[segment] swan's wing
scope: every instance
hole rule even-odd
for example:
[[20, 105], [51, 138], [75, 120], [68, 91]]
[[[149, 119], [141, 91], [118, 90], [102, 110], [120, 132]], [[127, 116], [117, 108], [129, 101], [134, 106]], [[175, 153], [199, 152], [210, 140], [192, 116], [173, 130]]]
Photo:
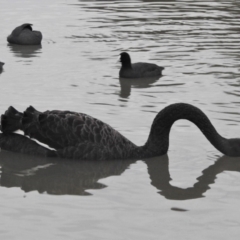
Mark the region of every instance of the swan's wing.
[[0, 147], [4, 150], [20, 153], [28, 154], [37, 156], [52, 157], [56, 156], [61, 157], [73, 159], [84, 160], [109, 160], [126, 158], [125, 156], [127, 152], [124, 148], [120, 148], [114, 145], [110, 146], [104, 146], [100, 144], [88, 142], [84, 142], [80, 143], [75, 146], [71, 146], [65, 147], [56, 151], [51, 150], [45, 147], [40, 145], [34, 141], [25, 136], [19, 134], [11, 133], [0, 133]]
[[119, 147], [118, 145], [104, 145], [97, 143], [87, 142], [83, 142], [75, 146], [71, 146], [60, 149], [56, 151], [56, 154], [60, 157], [82, 160], [108, 160], [121, 159], [125, 159], [129, 156], [129, 152], [135, 150], [131, 148], [128, 149], [123, 147]]
[[32, 24], [26, 23], [24, 24], [20, 25], [22, 26], [17, 27], [13, 30], [11, 35], [13, 35], [15, 37], [19, 36], [24, 29], [28, 29], [32, 31], [32, 26], [31, 28]]
[[87, 115], [82, 113], [78, 113], [67, 111], [48, 111], [43, 113], [26, 111], [24, 114], [23, 121], [22, 121], [24, 133], [29, 136], [38, 140], [43, 143], [47, 144], [51, 147], [58, 149], [66, 148], [71, 146], [73, 147], [83, 143], [85, 144], [90, 143], [105, 146], [111, 147], [115, 145], [121, 146], [119, 145], [133, 144], [118, 132], [108, 125], [99, 120]]
[[125, 159], [129, 156], [132, 156], [132, 151], [136, 151], [136, 146], [118, 132], [108, 125], [99, 120], [85, 114], [68, 111], [47, 111], [42, 113], [30, 106], [24, 113], [21, 113], [12, 107], [9, 107], [7, 111], [1, 116], [1, 129], [3, 133], [1, 136], [0, 146], [7, 150], [25, 153], [37, 155], [46, 155], [51, 156], [54, 152], [43, 147], [26, 137], [16, 134], [11, 133], [19, 129], [24, 130], [24, 134], [41, 142], [57, 150], [56, 154], [60, 157], [80, 159]]
[[55, 151], [49, 149], [45, 147], [40, 145], [34, 141], [22, 135], [13, 133], [0, 133], [0, 147], [4, 150], [20, 153], [29, 154], [39, 156], [44, 156], [44, 157], [48, 156], [48, 157], [52, 156], [57, 156]]

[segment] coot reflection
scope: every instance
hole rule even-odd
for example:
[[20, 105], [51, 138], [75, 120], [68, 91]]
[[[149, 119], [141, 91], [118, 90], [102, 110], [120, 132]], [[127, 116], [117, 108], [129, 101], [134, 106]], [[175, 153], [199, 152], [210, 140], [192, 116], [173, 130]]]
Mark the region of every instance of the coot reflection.
[[161, 76], [154, 76], [156, 77], [140, 78], [127, 78], [129, 79], [119, 77], [120, 86], [121, 88], [119, 96], [123, 98], [127, 98], [130, 96], [131, 92], [131, 88], [148, 88], [152, 87], [152, 83], [153, 84], [159, 80]]

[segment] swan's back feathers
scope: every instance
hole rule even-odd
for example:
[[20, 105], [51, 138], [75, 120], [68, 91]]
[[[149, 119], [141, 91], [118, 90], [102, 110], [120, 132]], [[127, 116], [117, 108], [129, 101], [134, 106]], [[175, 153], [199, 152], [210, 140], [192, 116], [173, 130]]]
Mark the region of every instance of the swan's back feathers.
[[56, 110], [52, 111], [48, 111], [41, 113], [30, 106], [21, 116], [21, 120], [15, 116], [20, 114], [15, 110], [7, 111], [2, 117], [2, 133], [8, 133], [17, 130], [17, 128], [23, 130], [24, 134], [39, 141], [40, 142], [46, 144], [50, 147], [55, 149], [58, 156], [67, 158], [88, 159], [118, 159], [126, 158], [136, 147], [135, 145], [107, 124], [86, 114], [67, 111], [60, 111]]
[[5, 114], [1, 115], [1, 121], [0, 130], [3, 132], [8, 133], [13, 132], [21, 128], [21, 119], [23, 115], [23, 114], [19, 112], [14, 108], [11, 105], [5, 112]]
[[[39, 115], [38, 120], [38, 126], [41, 133], [54, 141], [58, 143], [61, 148], [70, 146], [74, 146], [78, 143], [89, 142], [96, 144], [112, 146], [110, 145], [114, 144], [125, 143], [130, 142], [118, 132], [108, 125], [99, 120], [85, 114], [67, 111], [48, 111]], [[28, 126], [26, 126], [25, 130], [28, 130]]]

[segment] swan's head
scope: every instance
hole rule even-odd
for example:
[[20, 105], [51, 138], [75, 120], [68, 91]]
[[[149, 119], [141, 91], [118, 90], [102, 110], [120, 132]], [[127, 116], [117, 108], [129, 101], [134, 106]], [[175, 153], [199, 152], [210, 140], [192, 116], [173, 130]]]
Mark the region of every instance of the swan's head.
[[131, 60], [130, 55], [126, 52], [122, 52], [120, 55], [120, 61], [122, 64], [123, 65], [127, 65], [131, 64]]

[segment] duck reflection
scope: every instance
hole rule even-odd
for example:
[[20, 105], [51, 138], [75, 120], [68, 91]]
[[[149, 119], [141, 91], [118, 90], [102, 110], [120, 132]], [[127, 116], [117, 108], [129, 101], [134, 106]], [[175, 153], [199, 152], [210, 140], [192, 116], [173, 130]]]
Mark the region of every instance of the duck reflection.
[[[2, 151], [0, 155], [1, 176], [0, 185], [6, 187], [18, 187], [27, 192], [36, 190], [40, 193], [45, 193], [57, 195], [92, 195], [86, 191], [92, 189], [101, 189], [108, 186], [98, 182], [100, 179], [115, 175], [121, 175], [131, 164], [137, 162], [134, 160], [103, 161], [82, 161], [78, 162], [59, 159], [49, 159], [18, 154]], [[236, 171], [240, 172], [240, 163], [239, 158], [231, 158], [224, 156], [218, 159], [214, 164], [203, 170], [202, 175], [196, 179], [199, 180], [192, 187], [184, 189], [170, 185], [171, 178], [169, 171], [169, 160], [167, 155], [162, 156], [144, 160], [147, 165], [149, 175], [152, 185], [159, 190], [159, 194], [168, 199], [177, 200], [184, 200], [204, 197], [203, 194], [210, 188], [209, 185], [214, 183], [216, 175], [224, 171]]]
[[22, 58], [31, 58], [39, 56], [40, 53], [41, 55], [41, 50], [42, 46], [40, 45], [18, 45], [8, 44], [9, 49], [14, 55], [14, 56]]
[[154, 77], [142, 78], [137, 79], [125, 78], [119, 78], [120, 86], [121, 88], [119, 96], [122, 98], [127, 98], [129, 97], [131, 93], [131, 89], [132, 87], [137, 88], [148, 88], [152, 87], [152, 84], [159, 80], [162, 76], [158, 76]]

